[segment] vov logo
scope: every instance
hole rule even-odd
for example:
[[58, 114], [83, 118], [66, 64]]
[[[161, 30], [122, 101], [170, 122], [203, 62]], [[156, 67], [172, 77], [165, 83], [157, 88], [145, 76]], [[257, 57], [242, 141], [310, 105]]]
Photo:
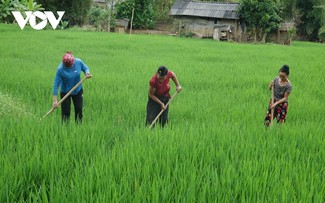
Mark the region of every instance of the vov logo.
[[[26, 18], [25, 19], [19, 11], [13, 11], [12, 13], [18, 24], [22, 30], [23, 30], [28, 21], [31, 27], [36, 30], [41, 30], [44, 28], [45, 28], [49, 21], [53, 29], [56, 29], [65, 12], [63, 11], [58, 11], [57, 13], [59, 17], [57, 19], [55, 16], [51, 11], [45, 11], [43, 12], [39, 11], [31, 12], [33, 11], [28, 11], [24, 12], [26, 16]], [[38, 18], [42, 21], [37, 24], [35, 23], [37, 23], [36, 19]]]

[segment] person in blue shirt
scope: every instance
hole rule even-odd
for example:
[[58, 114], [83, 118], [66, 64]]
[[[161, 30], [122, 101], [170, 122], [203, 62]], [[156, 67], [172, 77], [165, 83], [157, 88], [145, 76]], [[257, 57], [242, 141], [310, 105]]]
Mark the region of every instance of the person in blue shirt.
[[[82, 70], [87, 78], [91, 78], [92, 76], [89, 71], [89, 68], [79, 59], [74, 57], [71, 52], [68, 52], [63, 56], [62, 61], [57, 70], [53, 86], [53, 101], [52, 108], [58, 108], [58, 102], [57, 98], [59, 86], [60, 88], [60, 97], [63, 98], [80, 80], [80, 74]], [[83, 92], [82, 84], [72, 92], [70, 96], [69, 96], [63, 101], [61, 105], [62, 113], [62, 121], [64, 122], [69, 121], [70, 116], [71, 100], [72, 99], [74, 105], [75, 115], [75, 122], [77, 123], [82, 122]]]

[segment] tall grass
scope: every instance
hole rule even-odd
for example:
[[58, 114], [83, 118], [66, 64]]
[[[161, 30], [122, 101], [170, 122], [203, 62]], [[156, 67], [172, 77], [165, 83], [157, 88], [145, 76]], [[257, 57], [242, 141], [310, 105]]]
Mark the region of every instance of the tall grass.
[[[1, 107], [0, 128], [1, 132], [0, 143], [0, 202], [168, 202], [325, 202], [325, 189], [324, 178], [325, 172], [324, 99], [324, 45], [296, 42], [291, 46], [240, 44], [225, 43], [208, 40], [185, 39], [166, 36], [126, 35], [69, 31], [46, 31], [20, 30], [17, 26], [0, 25], [0, 100]], [[51, 107], [51, 91], [54, 75], [63, 53], [69, 49], [89, 66], [94, 77], [84, 83], [84, 120], [82, 125], [69, 124], [61, 125], [59, 110], [42, 122], [38, 121]], [[184, 89], [170, 105], [170, 122], [166, 128], [149, 130], [144, 126], [149, 79], [160, 65], [165, 65], [177, 74]], [[268, 82], [276, 76], [278, 70], [285, 63], [291, 67], [290, 79], [293, 85], [293, 91], [289, 98], [288, 120], [284, 125], [265, 130], [263, 122], [270, 94], [267, 88]]]

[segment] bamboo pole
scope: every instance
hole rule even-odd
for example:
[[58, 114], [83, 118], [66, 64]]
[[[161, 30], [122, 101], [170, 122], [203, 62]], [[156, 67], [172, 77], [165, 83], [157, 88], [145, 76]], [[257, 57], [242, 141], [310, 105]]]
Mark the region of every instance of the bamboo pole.
[[[87, 78], [86, 76], [76, 84], [63, 98], [58, 102], [58, 107], [69, 95], [70, 97], [70, 95], [76, 88], [82, 84], [82, 82], [86, 80]], [[55, 109], [53, 106], [42, 118], [41, 120], [45, 118], [51, 114]]]
[[274, 113], [274, 108], [272, 108], [272, 107], [274, 104], [274, 85], [271, 86], [271, 93], [272, 91], [271, 95], [272, 93], [271, 97], [271, 120], [270, 125], [273, 125]]

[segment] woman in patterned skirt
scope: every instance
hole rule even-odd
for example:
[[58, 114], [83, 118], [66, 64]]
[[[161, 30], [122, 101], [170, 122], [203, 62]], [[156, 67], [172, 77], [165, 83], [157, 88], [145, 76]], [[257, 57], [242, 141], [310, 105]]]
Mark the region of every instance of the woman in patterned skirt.
[[274, 114], [273, 118], [277, 119], [277, 123], [281, 123], [285, 122], [287, 113], [288, 111], [288, 98], [292, 90], [292, 86], [290, 81], [288, 80], [289, 72], [289, 67], [288, 65], [284, 65], [279, 71], [279, 76], [270, 82], [269, 86], [270, 90], [273, 85], [274, 87], [274, 101], [273, 106], [271, 100], [270, 101], [269, 107], [267, 112], [266, 115], [264, 123], [266, 127], [268, 127], [271, 121], [271, 109], [274, 109]]

